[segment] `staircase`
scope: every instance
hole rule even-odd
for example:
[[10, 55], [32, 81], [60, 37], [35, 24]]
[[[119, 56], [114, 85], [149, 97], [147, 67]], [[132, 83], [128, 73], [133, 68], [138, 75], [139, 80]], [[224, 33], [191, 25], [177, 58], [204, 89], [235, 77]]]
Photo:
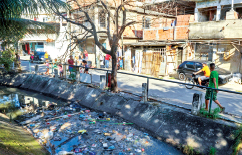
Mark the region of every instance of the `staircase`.
[[[224, 52], [223, 60], [226, 61], [228, 61], [235, 53], [236, 49], [232, 49], [228, 52]], [[218, 66], [222, 64], [222, 61], [221, 63], [220, 58], [217, 58], [215, 61], [215, 65]]]
[[224, 53], [224, 55], [223, 59], [226, 61], [230, 59], [232, 55], [233, 56], [234, 55], [236, 50], [235, 49], [231, 49], [228, 54]]

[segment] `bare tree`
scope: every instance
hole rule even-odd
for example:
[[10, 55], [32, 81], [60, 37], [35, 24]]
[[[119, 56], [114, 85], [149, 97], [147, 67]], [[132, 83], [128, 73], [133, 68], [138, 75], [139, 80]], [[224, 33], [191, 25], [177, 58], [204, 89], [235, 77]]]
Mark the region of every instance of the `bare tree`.
[[[112, 56], [112, 62], [111, 85], [111, 90], [115, 92], [119, 91], [118, 90], [117, 81], [117, 52], [119, 41], [126, 27], [131, 25], [135, 23], [136, 21], [128, 19], [126, 15], [128, 10], [132, 5], [132, 1], [126, 0], [120, 0], [120, 2], [114, 0], [110, 3], [104, 2], [101, 0], [90, 1], [87, 4], [87, 0], [69, 0], [68, 2], [72, 7], [72, 12], [78, 12], [80, 16], [74, 16], [76, 17], [71, 16], [68, 18], [62, 15], [58, 10], [59, 9], [54, 10], [58, 15], [63, 17], [66, 21], [77, 26], [81, 27], [84, 31], [81, 41], [85, 40], [88, 38], [93, 37], [94, 39], [95, 45], [99, 47], [101, 51]], [[107, 19], [106, 31], [97, 31], [97, 26], [94, 21], [93, 17], [96, 12], [94, 10], [97, 6], [101, 7], [104, 12]], [[102, 34], [106, 34], [109, 42], [110, 49], [105, 48], [99, 40], [98, 34]], [[90, 25], [89, 27], [84, 23], [89, 23]], [[113, 31], [111, 31], [111, 26], [113, 26]], [[79, 41], [75, 43], [81, 43]]]

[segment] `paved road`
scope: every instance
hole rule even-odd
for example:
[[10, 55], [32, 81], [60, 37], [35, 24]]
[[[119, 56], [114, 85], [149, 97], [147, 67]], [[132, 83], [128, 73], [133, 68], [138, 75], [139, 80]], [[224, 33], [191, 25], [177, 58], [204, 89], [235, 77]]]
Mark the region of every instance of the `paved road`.
[[[199, 88], [194, 88], [191, 90], [187, 89], [182, 85], [171, 83], [161, 81], [151, 80], [150, 79], [149, 94], [150, 96], [159, 100], [174, 104], [188, 108], [191, 108], [192, 98], [193, 94], [197, 92], [202, 92], [204, 96], [206, 91]], [[231, 94], [224, 92], [219, 92], [218, 95], [218, 99], [221, 103], [227, 109], [224, 111], [234, 114], [242, 116], [242, 96], [240, 95], [235, 94]], [[123, 74], [118, 74], [118, 85], [121, 90], [138, 94], [141, 94], [142, 90], [141, 88], [142, 84], [147, 82], [148, 81], [144, 78], [137, 77]], [[237, 84], [228, 84], [221, 86], [218, 88], [236, 91], [242, 91], [242, 86]], [[89, 70], [90, 74], [93, 74], [93, 82], [97, 83], [98, 81], [99, 83], [99, 75], [104, 74], [105, 74], [105, 72], [99, 71], [93, 71]], [[29, 69], [28, 62], [24, 61], [22, 61], [22, 69]], [[39, 66], [41, 72], [45, 72], [45, 67], [43, 64]], [[34, 70], [34, 64], [31, 64], [31, 68], [33, 72]], [[217, 107], [215, 103], [213, 103], [213, 108]]]

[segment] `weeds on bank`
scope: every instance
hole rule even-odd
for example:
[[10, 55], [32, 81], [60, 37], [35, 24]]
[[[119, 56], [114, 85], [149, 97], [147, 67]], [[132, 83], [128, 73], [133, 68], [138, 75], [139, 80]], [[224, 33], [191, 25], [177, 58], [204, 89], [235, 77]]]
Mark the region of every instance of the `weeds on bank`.
[[190, 146], [186, 145], [183, 150], [183, 153], [187, 155], [194, 155], [194, 148]]
[[205, 104], [201, 109], [200, 111], [200, 115], [207, 118], [216, 119], [220, 117], [219, 112], [220, 114], [220, 108], [218, 107], [210, 111], [212, 112], [210, 114], [209, 111], [205, 110], [204, 106], [205, 108]]
[[237, 155], [237, 154], [242, 147], [242, 124], [236, 131], [235, 129], [234, 135], [235, 141], [234, 139], [235, 142], [233, 146], [233, 154], [231, 155]]
[[209, 153], [209, 155], [216, 155], [217, 150], [215, 149], [217, 148], [211, 147]]
[[194, 148], [188, 145], [187, 144], [184, 148], [183, 146], [183, 153], [187, 155], [199, 155], [202, 154], [198, 151], [195, 151]]

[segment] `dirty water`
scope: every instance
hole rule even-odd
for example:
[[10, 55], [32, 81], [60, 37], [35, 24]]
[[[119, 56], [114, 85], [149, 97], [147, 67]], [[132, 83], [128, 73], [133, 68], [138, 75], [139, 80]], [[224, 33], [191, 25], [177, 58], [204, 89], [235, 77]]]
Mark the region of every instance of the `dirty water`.
[[43, 95], [14, 88], [2, 87], [0, 85], [0, 111], [5, 113], [26, 129], [43, 145], [44, 145], [49, 152], [54, 155], [65, 155], [69, 154], [78, 155], [107, 155], [111, 154], [118, 155], [179, 155], [183, 154], [173, 147], [152, 137], [147, 133], [136, 129], [133, 124], [120, 118], [110, 116], [110, 115], [104, 112], [99, 112], [90, 110], [81, 106], [77, 103], [78, 101], [71, 103], [67, 103], [63, 101], [54, 99]]

